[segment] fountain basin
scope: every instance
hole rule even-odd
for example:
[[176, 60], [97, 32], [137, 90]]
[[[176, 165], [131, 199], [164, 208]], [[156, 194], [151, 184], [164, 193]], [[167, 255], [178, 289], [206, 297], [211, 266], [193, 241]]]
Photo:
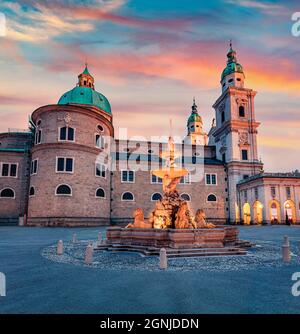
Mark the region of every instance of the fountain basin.
[[222, 248], [234, 245], [238, 242], [238, 235], [239, 231], [236, 227], [222, 226], [211, 229], [165, 229], [143, 228], [132, 228], [112, 227], [108, 227], [106, 231], [107, 240], [106, 241], [106, 245], [137, 246], [143, 246], [147, 247], [180, 249], [183, 248]]

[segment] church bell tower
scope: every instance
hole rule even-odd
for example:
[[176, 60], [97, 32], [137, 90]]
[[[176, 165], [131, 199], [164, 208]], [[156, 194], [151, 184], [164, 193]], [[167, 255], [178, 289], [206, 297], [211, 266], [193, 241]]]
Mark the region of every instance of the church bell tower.
[[257, 129], [260, 124], [255, 118], [254, 99], [256, 95], [256, 91], [244, 87], [244, 83], [245, 77], [242, 65], [238, 63], [236, 52], [232, 47], [231, 41], [230, 46], [227, 56], [227, 64], [221, 75], [221, 87], [222, 91], [221, 95], [214, 104], [216, 123], [211, 135], [211, 142], [215, 142], [217, 158], [223, 161], [227, 169], [228, 176], [227, 180], [228, 184], [229, 205], [228, 220], [232, 223], [240, 221], [237, 198], [237, 183], [241, 180], [245, 179], [253, 175], [260, 173], [263, 165], [258, 159], [257, 144]]

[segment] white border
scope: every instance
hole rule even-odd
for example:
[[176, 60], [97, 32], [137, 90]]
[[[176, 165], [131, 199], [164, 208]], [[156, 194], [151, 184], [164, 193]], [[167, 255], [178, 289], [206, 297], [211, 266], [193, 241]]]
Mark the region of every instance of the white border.
[[[61, 126], [63, 127], [58, 127], [58, 142], [75, 142], [76, 140], [76, 128], [70, 127], [72, 126]], [[67, 139], [68, 137], [68, 130], [66, 132], [66, 139], [61, 139], [60, 138], [60, 130], [63, 128], [66, 127], [68, 129], [68, 128], [72, 128], [74, 131], [74, 133], [73, 140], [69, 140]]]
[[[1, 162], [0, 165], [0, 173], [1, 171], [0, 177], [7, 178], [13, 178], [17, 179], [18, 178], [19, 164], [20, 163], [10, 162]], [[2, 174], [3, 164], [8, 164], [9, 166], [8, 174], [10, 175], [7, 176], [3, 176]], [[16, 171], [16, 176], [10, 176], [11, 169], [11, 165], [15, 165], [17, 166]]]
[[[135, 197], [133, 193], [129, 191], [126, 191], [122, 193], [121, 197], [121, 201], [128, 202], [134, 202], [135, 201]], [[133, 200], [131, 200], [123, 199], [123, 197], [125, 193], [131, 193], [133, 197]]]
[[160, 194], [160, 195], [162, 199], [162, 194], [159, 192], [155, 192], [153, 193], [152, 193], [151, 197], [151, 201], [154, 202], [158, 201], [156, 200], [154, 200], [153, 197], [154, 194]]
[[97, 175], [97, 164], [106, 167], [106, 165], [104, 164], [95, 162], [95, 177], [102, 178], [102, 179], [106, 179], [108, 171], [107, 167], [104, 171], [105, 171], [105, 177], [104, 177], [101, 175]]
[[[35, 175], [38, 173], [39, 165], [39, 158], [34, 158], [36, 159], [31, 160], [30, 169], [30, 176]], [[35, 161], [37, 161], [37, 169], [35, 173], [31, 173], [31, 171], [32, 163]]]
[[[30, 197], [28, 198], [35, 197], [36, 193], [35, 186], [31, 185], [33, 186], [30, 186], [28, 196]], [[34, 195], [30, 195], [30, 192], [31, 188], [34, 188]]]
[[[104, 188], [100, 187], [98, 187], [95, 192], [95, 198], [104, 199], [106, 199], [106, 192]], [[97, 195], [97, 191], [100, 189], [102, 189], [104, 193], [104, 197], [98, 196]]]
[[[217, 203], [218, 201], [218, 197], [213, 193], [211, 193], [207, 195], [206, 200], [207, 203]], [[216, 199], [216, 201], [208, 201], [208, 197], [211, 195], [214, 195]]]
[[[16, 198], [16, 193], [14, 189], [10, 187], [5, 187], [1, 189], [0, 192], [0, 199], [9, 199], [11, 200]], [[2, 191], [6, 189], [9, 189], [13, 191], [14, 195], [14, 197], [2, 197], [1, 194]]]
[[[56, 159], [55, 172], [59, 174], [61, 173], [64, 174], [74, 174], [75, 166], [75, 158], [73, 157], [57, 156], [56, 155]], [[58, 166], [58, 158], [62, 158], [65, 159], [64, 166], [66, 169], [66, 159], [73, 159], [72, 170], [73, 171], [59, 171], [57, 170]]]
[[[135, 171], [127, 170], [121, 170], [121, 176], [120, 174], [121, 178], [121, 183], [132, 183], [130, 184], [135, 183]], [[129, 172], [133, 172], [133, 181], [123, 181], [122, 178], [123, 171]]]
[[[55, 189], [55, 196], [66, 196], [71, 197], [73, 196], [73, 192], [72, 188], [69, 184], [65, 183], [61, 183], [63, 184], [59, 184]], [[61, 185], [65, 185], [68, 186], [71, 190], [71, 194], [57, 194], [57, 191], [58, 187], [63, 186]]]
[[[218, 184], [218, 180], [217, 173], [205, 173], [205, 185], [208, 186], [217, 186]], [[208, 175], [215, 175], [216, 177], [216, 184], [211, 184], [213, 183], [208, 184], [207, 181], [206, 175], [207, 176]]]
[[[180, 198], [184, 200], [188, 202], [191, 202], [192, 201], [191, 196], [190, 194], [183, 192], [185, 193], [181, 193], [180, 196]], [[188, 200], [187, 200], [181, 197], [183, 196], [181, 195], [188, 195], [190, 199]]]

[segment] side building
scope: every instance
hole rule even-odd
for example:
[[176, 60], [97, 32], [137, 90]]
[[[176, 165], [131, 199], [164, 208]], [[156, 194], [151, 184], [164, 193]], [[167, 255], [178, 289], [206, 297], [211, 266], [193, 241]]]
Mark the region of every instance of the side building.
[[15, 224], [23, 224], [24, 216], [26, 220], [28, 210], [29, 182], [31, 155], [31, 150], [33, 139], [33, 135], [31, 131], [25, 132], [21, 132], [13, 129], [8, 131], [10, 132], [0, 134], [0, 225]]

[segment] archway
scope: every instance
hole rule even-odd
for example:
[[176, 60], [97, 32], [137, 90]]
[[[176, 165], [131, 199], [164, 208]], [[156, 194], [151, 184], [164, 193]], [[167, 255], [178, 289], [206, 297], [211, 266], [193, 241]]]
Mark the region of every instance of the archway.
[[296, 210], [294, 202], [291, 200], [287, 200], [284, 204], [285, 221], [287, 222], [294, 223], [296, 222]]
[[254, 223], [257, 224], [262, 224], [263, 220], [263, 206], [261, 202], [257, 200], [258, 201], [255, 201], [253, 205], [254, 215]]
[[251, 221], [251, 209], [249, 203], [245, 203], [243, 207], [243, 222], [245, 225], [249, 225]]
[[280, 215], [280, 203], [278, 201], [274, 200], [272, 200], [269, 205], [270, 213], [270, 218], [271, 224], [276, 224], [280, 223], [281, 220]]

